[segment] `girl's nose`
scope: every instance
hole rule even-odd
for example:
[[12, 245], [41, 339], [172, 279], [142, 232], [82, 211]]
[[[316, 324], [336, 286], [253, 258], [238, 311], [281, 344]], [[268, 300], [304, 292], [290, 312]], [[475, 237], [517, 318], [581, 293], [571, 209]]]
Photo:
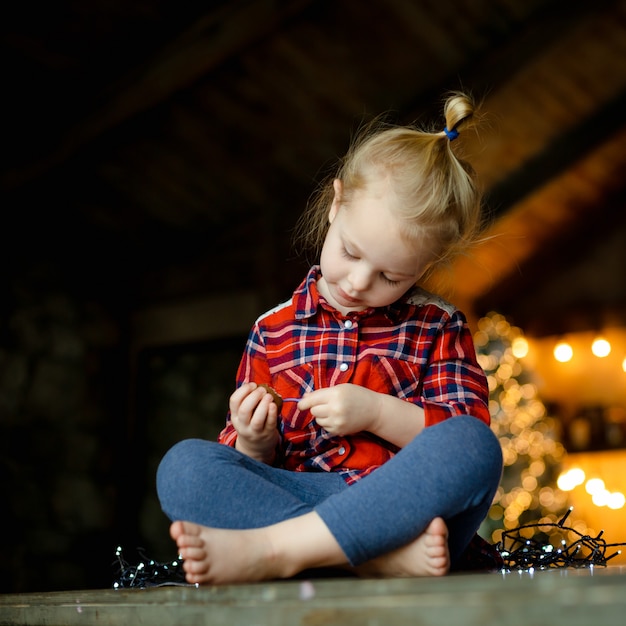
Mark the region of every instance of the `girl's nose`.
[[370, 285], [372, 279], [371, 275], [367, 270], [363, 269], [355, 269], [351, 273], [349, 277], [349, 281], [351, 286], [354, 291], [359, 292], [365, 291]]

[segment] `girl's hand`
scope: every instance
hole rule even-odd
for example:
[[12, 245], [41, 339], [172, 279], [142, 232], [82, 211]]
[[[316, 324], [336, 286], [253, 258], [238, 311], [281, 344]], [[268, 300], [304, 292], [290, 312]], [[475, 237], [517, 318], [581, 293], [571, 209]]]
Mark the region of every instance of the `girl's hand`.
[[278, 410], [270, 393], [253, 383], [246, 383], [240, 387], [231, 395], [229, 403], [231, 422], [237, 433], [236, 448], [251, 457], [270, 464], [274, 460], [276, 446], [279, 440], [277, 426]]
[[361, 386], [348, 383], [321, 389], [305, 394], [298, 404], [298, 410], [309, 410], [316, 420], [318, 424], [332, 435], [343, 436], [365, 431], [376, 433], [380, 413], [381, 399], [381, 394]]

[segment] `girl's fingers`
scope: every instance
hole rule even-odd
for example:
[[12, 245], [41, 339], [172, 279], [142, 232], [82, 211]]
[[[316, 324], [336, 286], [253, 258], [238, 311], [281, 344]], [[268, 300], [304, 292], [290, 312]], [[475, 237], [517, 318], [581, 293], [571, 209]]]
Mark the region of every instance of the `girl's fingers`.
[[328, 405], [324, 404], [319, 404], [311, 407], [309, 412], [317, 419], [327, 418], [330, 414], [330, 409]]
[[258, 388], [255, 386], [243, 398], [239, 404], [236, 411], [241, 416], [245, 416], [249, 420], [251, 419], [254, 412], [266, 392], [263, 388]]
[[268, 409], [267, 419], [265, 424], [266, 428], [274, 430], [277, 426], [278, 418], [278, 410], [277, 406], [274, 402], [270, 402]]
[[270, 409], [273, 405], [273, 410], [276, 411], [276, 406], [270, 393], [265, 392], [252, 413], [250, 421], [250, 425], [256, 430], [260, 431], [264, 429]]
[[229, 401], [229, 407], [232, 412], [237, 412], [242, 402], [256, 387], [256, 383], [245, 383], [235, 390], [231, 395]]
[[320, 389], [305, 393], [298, 403], [298, 410], [306, 410], [310, 409], [315, 406], [322, 404], [326, 401], [327, 391], [326, 389]]

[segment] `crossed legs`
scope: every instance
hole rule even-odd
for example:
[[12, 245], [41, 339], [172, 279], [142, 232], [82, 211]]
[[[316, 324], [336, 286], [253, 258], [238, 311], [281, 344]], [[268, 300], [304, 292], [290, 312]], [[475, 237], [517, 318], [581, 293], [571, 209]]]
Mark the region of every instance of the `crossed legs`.
[[159, 469], [158, 486], [163, 509], [174, 521], [170, 531], [182, 557], [189, 583], [228, 583], [290, 577], [305, 569], [320, 567], [347, 568], [362, 576], [431, 576], [445, 574], [469, 542], [487, 512], [501, 475], [501, 455], [498, 441], [488, 427], [472, 417], [458, 417], [429, 428], [381, 468], [348, 488], [337, 474], [297, 474], [259, 464], [222, 445], [195, 441], [195, 452], [190, 456], [187, 442], [183, 442], [184, 454], [167, 454]]

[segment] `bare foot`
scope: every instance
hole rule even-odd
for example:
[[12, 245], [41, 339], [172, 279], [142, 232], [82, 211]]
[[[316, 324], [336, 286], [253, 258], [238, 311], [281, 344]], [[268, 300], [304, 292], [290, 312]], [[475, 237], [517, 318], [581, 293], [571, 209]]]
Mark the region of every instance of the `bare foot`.
[[[291, 577], [304, 569], [320, 567], [347, 567], [361, 576], [394, 577], [441, 576], [448, 572], [450, 561], [447, 541], [448, 533], [444, 520], [436, 517], [421, 535], [410, 544], [354, 568], [348, 566], [340, 547], [319, 516], [313, 512], [269, 527], [245, 530], [216, 529], [190, 522], [176, 521], [170, 527], [170, 534], [175, 541], [182, 559], [187, 581], [193, 584], [222, 584], [258, 581]], [[309, 540], [302, 543], [302, 537]]]
[[442, 576], [448, 573], [450, 565], [450, 560], [448, 544], [448, 530], [443, 518], [435, 518], [421, 535], [412, 542], [392, 552], [382, 555], [353, 569], [359, 576], [390, 577], [409, 577]]
[[202, 584], [207, 583], [218, 584], [257, 581], [280, 578], [288, 578], [307, 568], [345, 566], [346, 558], [339, 545], [317, 513], [313, 512], [266, 527], [246, 530], [215, 529], [189, 522], [177, 521], [170, 526], [170, 534], [177, 544], [188, 582]]
[[170, 535], [175, 540], [180, 555], [184, 561], [183, 566], [188, 582], [194, 584], [220, 584], [242, 582], [252, 582], [285, 576], [274, 562], [271, 542], [263, 536], [264, 529], [238, 530], [230, 530], [210, 528], [191, 522], [176, 521], [170, 527]]

